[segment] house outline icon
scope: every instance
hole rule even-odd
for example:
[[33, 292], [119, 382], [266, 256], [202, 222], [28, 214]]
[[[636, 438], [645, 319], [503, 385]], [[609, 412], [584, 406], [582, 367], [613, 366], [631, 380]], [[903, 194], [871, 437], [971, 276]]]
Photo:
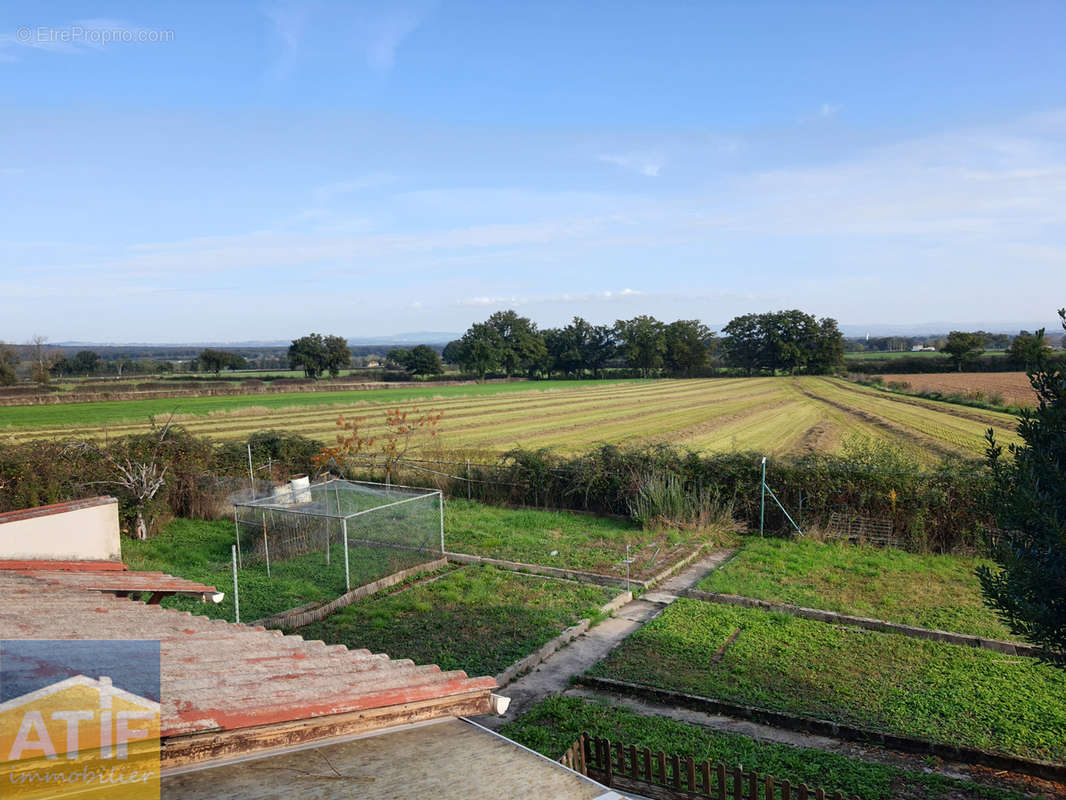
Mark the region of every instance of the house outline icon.
[[61, 797], [65, 796], [122, 798], [129, 797], [158, 797], [159, 785], [161, 704], [114, 686], [109, 676], [96, 679], [83, 675], [76, 675], [0, 703], [0, 796], [16, 798]]

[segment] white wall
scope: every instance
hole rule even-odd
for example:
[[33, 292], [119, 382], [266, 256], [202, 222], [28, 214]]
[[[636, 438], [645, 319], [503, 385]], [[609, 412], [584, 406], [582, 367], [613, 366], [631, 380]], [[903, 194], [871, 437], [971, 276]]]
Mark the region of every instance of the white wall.
[[117, 500], [109, 496], [89, 499], [0, 514], [0, 560], [54, 561], [121, 561], [121, 551]]

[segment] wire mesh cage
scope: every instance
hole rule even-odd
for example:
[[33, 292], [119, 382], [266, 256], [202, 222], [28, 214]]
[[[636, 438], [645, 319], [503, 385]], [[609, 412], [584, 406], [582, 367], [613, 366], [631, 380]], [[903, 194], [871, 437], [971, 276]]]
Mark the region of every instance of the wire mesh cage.
[[304, 577], [342, 592], [392, 573], [439, 558], [444, 550], [443, 504], [441, 491], [333, 478], [312, 484], [306, 478], [271, 486], [258, 498], [259, 487], [233, 499], [238, 567], [263, 569], [268, 577], [281, 573], [296, 577]]

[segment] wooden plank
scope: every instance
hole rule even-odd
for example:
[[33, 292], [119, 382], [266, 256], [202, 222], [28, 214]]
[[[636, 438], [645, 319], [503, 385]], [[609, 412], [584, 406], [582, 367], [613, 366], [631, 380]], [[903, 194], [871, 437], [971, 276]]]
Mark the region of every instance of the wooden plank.
[[161, 764], [164, 774], [168, 770], [293, 746], [313, 741], [368, 732], [448, 716], [472, 716], [491, 713], [490, 690], [482, 690], [441, 698], [435, 698], [398, 705], [281, 723], [167, 738], [161, 745]]

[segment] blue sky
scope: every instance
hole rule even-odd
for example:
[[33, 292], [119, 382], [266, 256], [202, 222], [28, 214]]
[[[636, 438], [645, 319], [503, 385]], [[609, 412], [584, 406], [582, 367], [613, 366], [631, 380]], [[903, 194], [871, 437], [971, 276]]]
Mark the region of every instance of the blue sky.
[[312, 329], [359, 336], [426, 330], [461, 330], [499, 308], [513, 307], [546, 326], [578, 314], [598, 323], [642, 313], [721, 324], [739, 313], [794, 306], [850, 324], [995, 321], [1055, 324], [1054, 310], [1066, 302], [1066, 7], [1061, 3], [904, 3], [438, 2], [4, 3], [0, 16], [0, 340], [213, 341], [291, 338]]

